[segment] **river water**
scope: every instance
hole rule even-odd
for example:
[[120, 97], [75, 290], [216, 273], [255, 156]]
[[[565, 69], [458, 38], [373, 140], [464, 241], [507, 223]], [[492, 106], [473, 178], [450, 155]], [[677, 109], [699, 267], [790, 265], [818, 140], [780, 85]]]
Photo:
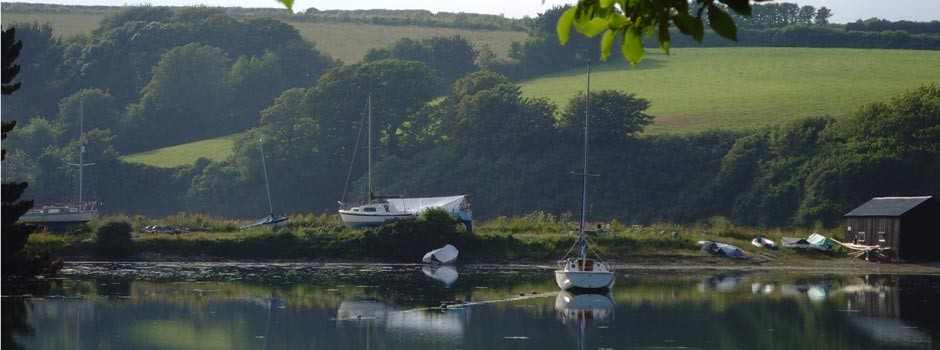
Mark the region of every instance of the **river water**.
[[835, 275], [777, 272], [647, 271], [618, 271], [617, 285], [607, 294], [572, 294], [558, 291], [549, 267], [480, 265], [433, 269], [417, 265], [204, 263], [69, 263], [44, 298], [3, 298], [4, 347], [15, 345], [30, 349], [576, 349], [940, 349], [940, 276], [884, 275]]

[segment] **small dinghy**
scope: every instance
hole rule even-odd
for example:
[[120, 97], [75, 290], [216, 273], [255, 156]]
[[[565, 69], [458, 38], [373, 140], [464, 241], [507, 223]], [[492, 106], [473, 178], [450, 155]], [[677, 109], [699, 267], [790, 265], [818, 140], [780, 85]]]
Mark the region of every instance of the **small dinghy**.
[[422, 261], [425, 263], [450, 264], [454, 263], [458, 257], [459, 251], [452, 245], [448, 244], [443, 247], [438, 249], [433, 250], [424, 255]]
[[777, 249], [777, 246], [774, 241], [771, 240], [763, 237], [759, 237], [752, 240], [751, 243], [753, 245], [760, 248], [775, 249]]

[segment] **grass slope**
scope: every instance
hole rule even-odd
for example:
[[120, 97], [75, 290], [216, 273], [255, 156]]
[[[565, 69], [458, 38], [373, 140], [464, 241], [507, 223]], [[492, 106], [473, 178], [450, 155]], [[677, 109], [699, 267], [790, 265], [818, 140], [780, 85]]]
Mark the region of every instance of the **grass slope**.
[[211, 160], [221, 161], [230, 156], [234, 145], [235, 139], [242, 134], [237, 133], [231, 135], [185, 144], [158, 149], [129, 155], [122, 157], [122, 160], [133, 163], [139, 163], [160, 168], [171, 168], [191, 164], [199, 158], [207, 158]]
[[[347, 23], [323, 23], [291, 20], [287, 22], [296, 28], [305, 39], [315, 43], [318, 49], [347, 63], [358, 62], [369, 49], [386, 47], [402, 38], [422, 39], [437, 36], [451, 36], [458, 35], [466, 37], [479, 51], [485, 44], [498, 55], [504, 57], [508, 54], [512, 41], [524, 41], [526, 34], [522, 31], [478, 30], [409, 26], [393, 26]], [[90, 33], [106, 15], [99, 13], [3, 13], [3, 25], [25, 22], [49, 23], [53, 28], [54, 34], [60, 37], [66, 37]]]
[[[741, 130], [808, 117], [826, 115], [840, 117], [848, 115], [864, 104], [876, 101], [885, 101], [905, 91], [926, 83], [940, 82], [940, 51], [785, 48], [685, 48], [673, 50], [671, 56], [651, 54], [633, 71], [622, 62], [613, 62], [594, 67], [591, 81], [592, 90], [613, 89], [633, 93], [652, 102], [649, 113], [656, 117], [648, 132], [653, 133], [698, 131], [715, 128]], [[526, 97], [547, 97], [563, 108], [574, 94], [585, 89], [585, 69], [573, 69], [520, 83]]]
[[287, 22], [297, 28], [303, 37], [312, 42], [316, 43], [318, 49], [347, 63], [358, 62], [370, 48], [386, 47], [402, 38], [422, 39], [438, 36], [450, 36], [459, 35], [467, 39], [480, 51], [485, 44], [496, 54], [504, 57], [508, 54], [512, 41], [523, 41], [527, 35], [523, 32], [488, 30], [474, 30], [450, 28], [441, 28], [410, 26], [391, 26], [343, 23], [324, 23], [293, 21]]

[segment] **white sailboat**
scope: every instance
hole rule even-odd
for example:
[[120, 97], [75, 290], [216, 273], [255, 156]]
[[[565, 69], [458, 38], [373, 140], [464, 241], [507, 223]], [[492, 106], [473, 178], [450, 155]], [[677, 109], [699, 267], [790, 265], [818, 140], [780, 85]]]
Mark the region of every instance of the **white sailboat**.
[[[338, 211], [342, 220], [347, 226], [356, 227], [369, 227], [380, 226], [389, 220], [402, 218], [417, 217], [424, 211], [431, 208], [441, 208], [462, 221], [469, 228], [472, 215], [466, 195], [460, 195], [441, 197], [409, 198], [400, 198], [392, 196], [378, 196], [374, 194], [372, 176], [372, 106], [370, 93], [368, 98], [364, 117], [367, 117], [368, 123], [367, 127], [368, 133], [367, 137], [368, 163], [367, 174], [368, 191], [369, 197], [366, 203], [356, 206], [347, 207], [343, 201], [338, 201], [341, 207]], [[347, 178], [347, 187], [352, 171], [352, 165]], [[355, 152], [352, 160], [355, 162]], [[346, 191], [344, 187], [344, 198]]]
[[558, 261], [558, 268], [555, 272], [556, 282], [561, 289], [566, 290], [582, 289], [586, 290], [599, 289], [610, 289], [615, 283], [615, 274], [606, 263], [599, 258], [589, 258], [588, 253], [589, 247], [585, 235], [587, 177], [594, 175], [588, 173], [588, 124], [590, 105], [590, 62], [587, 69], [588, 82], [587, 86], [584, 128], [583, 163], [582, 173], [576, 174], [582, 177], [581, 200], [581, 213], [578, 232], [578, 238], [575, 244], [578, 248], [578, 257], [565, 257]]
[[259, 144], [264, 175], [267, 195], [269, 206], [269, 216], [256, 221], [250, 224], [242, 226], [240, 229], [245, 229], [262, 226], [274, 228], [275, 227], [280, 227], [289, 225], [289, 219], [285, 217], [284, 218], [275, 216], [273, 212], [273, 206], [270, 191], [265, 158], [263, 150], [263, 140], [259, 140]]
[[53, 231], [66, 231], [69, 225], [82, 224], [92, 220], [97, 217], [98, 201], [84, 201], [83, 194], [83, 169], [87, 166], [95, 165], [95, 163], [84, 163], [84, 156], [85, 151], [83, 103], [83, 98], [80, 102], [80, 131], [79, 154], [79, 163], [66, 163], [79, 168], [79, 181], [78, 202], [55, 202], [38, 204], [28, 211], [18, 219], [18, 222], [43, 226]]

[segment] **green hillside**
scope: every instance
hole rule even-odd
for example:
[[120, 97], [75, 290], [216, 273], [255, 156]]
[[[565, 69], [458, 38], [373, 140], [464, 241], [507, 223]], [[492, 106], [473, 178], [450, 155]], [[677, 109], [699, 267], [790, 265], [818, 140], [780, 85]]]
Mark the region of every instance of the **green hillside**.
[[231, 154], [235, 139], [242, 134], [233, 134], [226, 136], [185, 144], [158, 149], [129, 155], [122, 157], [124, 161], [144, 164], [160, 168], [171, 168], [191, 164], [199, 158], [207, 158], [211, 160], [222, 161]]
[[402, 38], [422, 39], [438, 36], [450, 36], [459, 35], [469, 40], [479, 51], [485, 44], [498, 55], [506, 56], [513, 41], [524, 41], [526, 34], [522, 31], [476, 30], [411, 26], [391, 26], [348, 23], [325, 23], [294, 21], [287, 21], [298, 29], [303, 37], [310, 41], [315, 43], [320, 50], [347, 63], [351, 63], [359, 61], [369, 49], [385, 47]]
[[[286, 22], [297, 28], [301, 35], [308, 40], [315, 43], [318, 49], [347, 63], [358, 62], [369, 49], [385, 47], [402, 38], [422, 39], [437, 36], [447, 36], [460, 35], [470, 40], [479, 51], [485, 44], [499, 56], [506, 56], [513, 41], [524, 41], [526, 33], [517, 31], [483, 30], [473, 30], [453, 28], [378, 25], [350, 23], [333, 23], [298, 21], [291, 20]], [[96, 28], [105, 15], [101, 13], [86, 13], [82, 12], [64, 13], [11, 12], [2, 14], [4, 26], [19, 22], [27, 22], [50, 23], [56, 36], [65, 37], [89, 33]]]
[[[646, 130], [652, 133], [697, 131], [713, 128], [740, 130], [807, 117], [825, 115], [839, 117], [847, 115], [866, 103], [885, 100], [928, 82], [940, 82], [940, 51], [780, 48], [688, 48], [673, 50], [672, 55], [651, 54], [633, 71], [621, 61], [595, 66], [592, 78], [592, 89], [615, 89], [633, 93], [652, 102], [650, 113], [656, 117], [652, 126]], [[533, 97], [546, 97], [563, 107], [571, 96], [585, 88], [584, 69], [579, 68], [527, 81], [521, 83], [524, 94]]]

